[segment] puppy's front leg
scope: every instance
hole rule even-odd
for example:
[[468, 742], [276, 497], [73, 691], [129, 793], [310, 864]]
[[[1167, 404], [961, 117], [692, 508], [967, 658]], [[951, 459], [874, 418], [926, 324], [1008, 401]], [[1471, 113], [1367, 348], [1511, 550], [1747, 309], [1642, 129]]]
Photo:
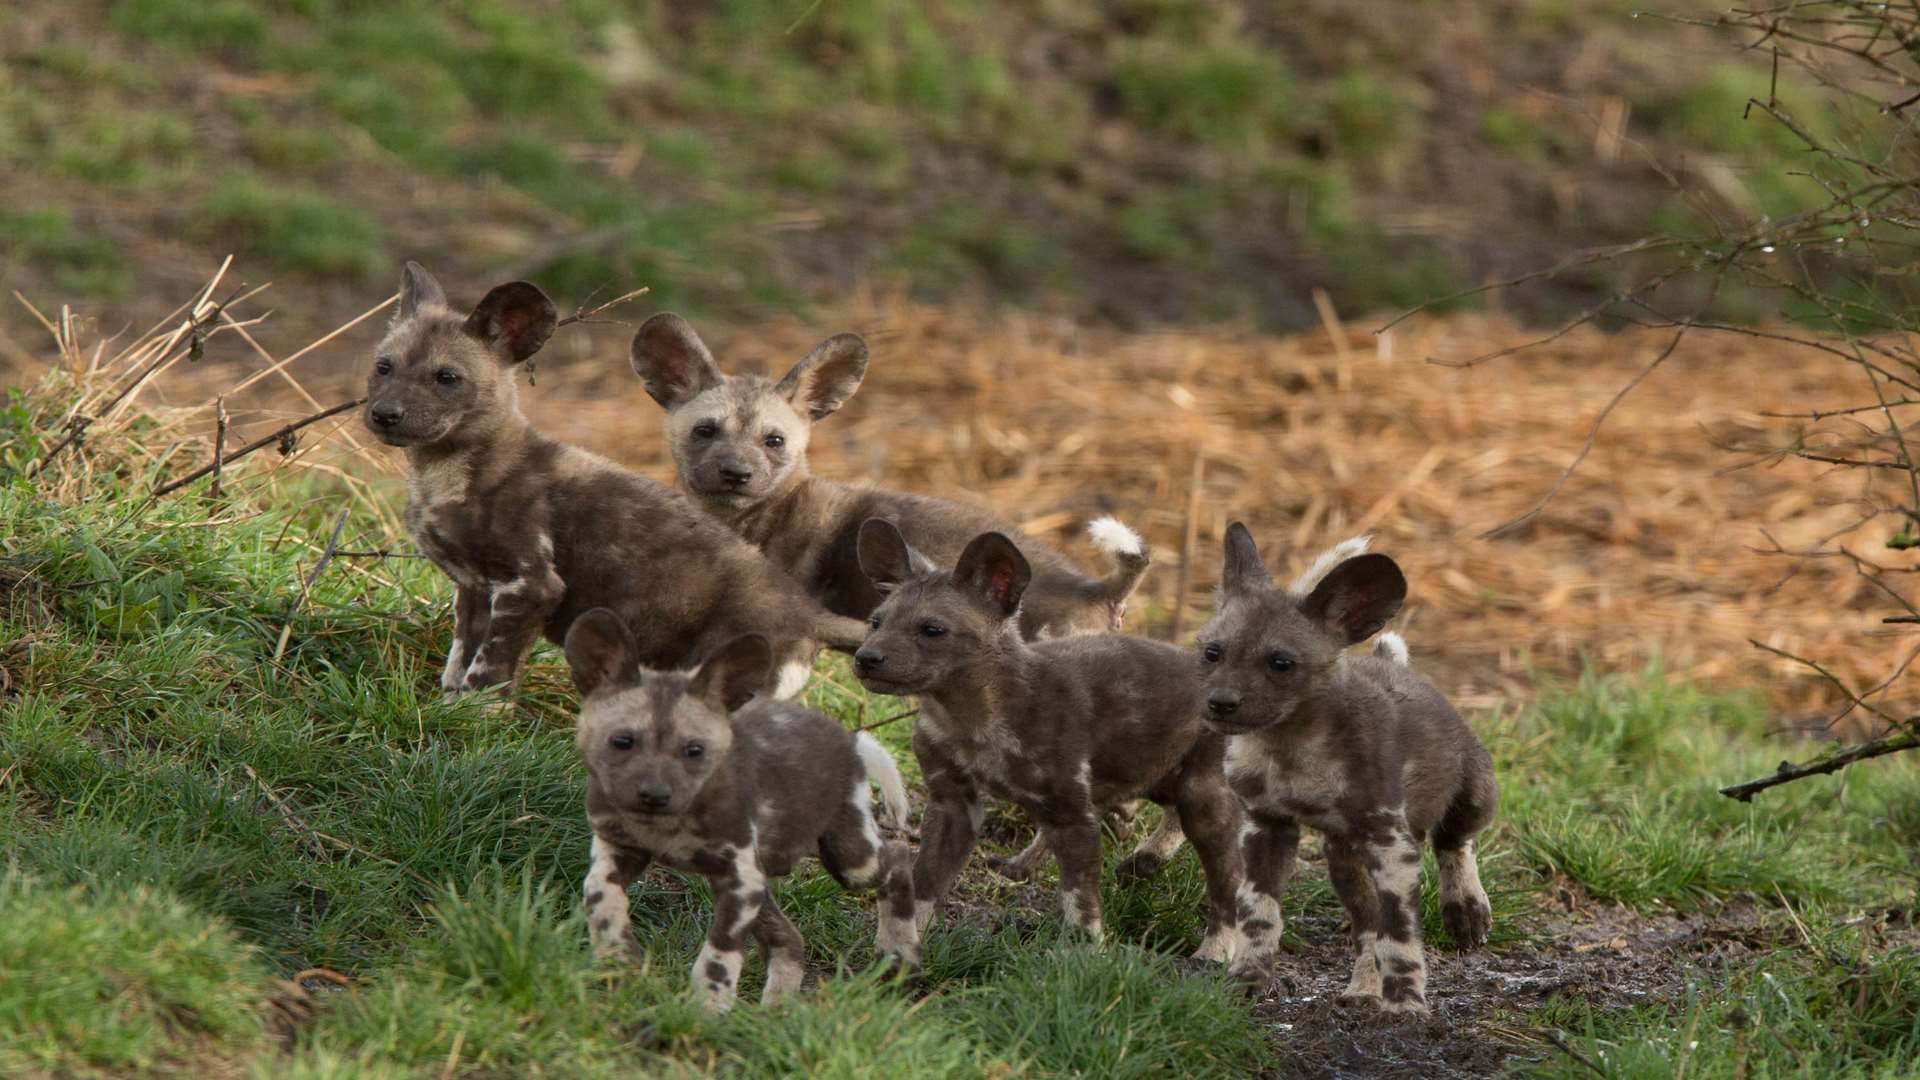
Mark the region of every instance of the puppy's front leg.
[[1097, 943], [1102, 936], [1101, 895], [1101, 839], [1099, 819], [1090, 805], [1083, 815], [1049, 823], [1046, 832], [1060, 868], [1062, 912], [1067, 924], [1083, 930]]
[[984, 819], [984, 809], [973, 781], [934, 753], [927, 753], [916, 738], [916, 753], [920, 758], [929, 794], [928, 810], [922, 826], [922, 844], [914, 866], [913, 881], [916, 929], [923, 934], [937, 905], [944, 896], [976, 844]]
[[691, 975], [695, 986], [703, 991], [705, 1007], [712, 1012], [725, 1012], [731, 1008], [737, 995], [737, 982], [743, 962], [744, 937], [760, 918], [766, 896], [766, 881], [752, 849], [739, 849], [734, 856], [734, 867], [730, 872], [711, 876], [709, 882], [715, 900], [715, 914], [708, 938], [693, 966]]
[[471, 658], [478, 653], [486, 636], [488, 627], [488, 610], [483, 590], [456, 585], [454, 601], [455, 628], [441, 679], [441, 689], [450, 696], [465, 688], [466, 675]]
[[482, 644], [472, 657], [463, 684], [468, 690], [515, 682], [522, 659], [538, 637], [563, 596], [566, 587], [550, 561], [542, 560], [524, 565], [519, 576], [503, 584], [490, 586], [484, 600], [487, 622]]
[[1381, 983], [1382, 1008], [1390, 1012], [1426, 1012], [1424, 958], [1420, 934], [1421, 854], [1401, 809], [1382, 815], [1366, 835], [1366, 861], [1378, 898], [1380, 913], [1380, 935], [1375, 945]]
[[588, 920], [590, 941], [596, 956], [606, 957], [623, 953], [637, 957], [642, 950], [631, 929], [629, 901], [625, 888], [644, 870], [651, 858], [650, 853], [624, 851], [594, 835], [590, 851], [590, 866], [584, 883], [585, 911]]

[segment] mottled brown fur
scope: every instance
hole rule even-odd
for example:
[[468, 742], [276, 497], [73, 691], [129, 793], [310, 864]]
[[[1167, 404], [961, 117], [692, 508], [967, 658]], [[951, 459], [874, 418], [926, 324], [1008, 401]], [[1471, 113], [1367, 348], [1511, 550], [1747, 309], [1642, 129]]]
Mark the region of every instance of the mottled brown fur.
[[1345, 650], [1379, 631], [1404, 600], [1406, 582], [1392, 560], [1374, 553], [1347, 559], [1295, 592], [1274, 587], [1248, 531], [1237, 522], [1229, 528], [1218, 610], [1199, 636], [1210, 725], [1231, 736], [1225, 775], [1252, 818], [1247, 834], [1248, 884], [1242, 914], [1254, 909], [1278, 931], [1280, 894], [1292, 872], [1301, 823], [1326, 832], [1331, 879], [1352, 921], [1357, 956], [1349, 994], [1379, 1001], [1390, 1011], [1426, 1008], [1418, 916], [1420, 839], [1431, 842], [1440, 858], [1444, 922], [1458, 945], [1471, 948], [1485, 942], [1491, 915], [1474, 863], [1473, 840], [1492, 818], [1498, 795], [1489, 754], [1441, 694], [1402, 662]]
[[881, 892], [878, 949], [908, 968], [919, 964], [909, 853], [903, 845], [881, 839], [870, 800], [868, 764], [877, 764], [892, 817], [905, 810], [897, 771], [869, 736], [856, 736], [818, 712], [766, 697], [774, 682], [773, 657], [764, 639], [752, 635], [729, 643], [691, 675], [642, 672], [634, 638], [614, 612], [599, 608], [578, 618], [566, 637], [566, 656], [583, 699], [575, 738], [588, 772], [587, 810], [595, 841], [585, 891], [590, 936], [597, 952], [638, 951], [628, 919], [625, 887], [653, 861], [708, 878], [715, 900], [714, 922], [691, 976], [711, 1008], [726, 1009], [733, 1001], [747, 933], [760, 944], [769, 967], [763, 1002], [797, 989], [804, 968], [805, 942], [768, 892], [768, 881], [789, 874], [800, 859], [817, 854], [830, 874], [847, 889], [874, 887]]
[[1100, 812], [1118, 802], [1143, 797], [1174, 808], [1201, 858], [1210, 897], [1209, 930], [1200, 955], [1226, 961], [1234, 949], [1234, 897], [1242, 876], [1237, 839], [1243, 817], [1220, 772], [1225, 738], [1205, 728], [1198, 711], [1198, 665], [1180, 648], [1121, 634], [1081, 634], [1029, 643], [1017, 631], [1017, 613], [1032, 573], [1017, 547], [1002, 534], [985, 533], [966, 545], [950, 574], [931, 566], [888, 522], [874, 520], [860, 531], [860, 563], [888, 598], [873, 612], [868, 640], [855, 654], [855, 673], [871, 691], [920, 696], [913, 743], [930, 795], [915, 872], [915, 893], [923, 925], [979, 840], [983, 790], [1020, 805], [1044, 832], [1061, 866], [1062, 900], [1067, 922], [1100, 935]]
[[668, 411], [666, 434], [682, 487], [799, 580], [823, 606], [834, 613], [863, 619], [881, 602], [881, 594], [860, 570], [857, 539], [861, 523], [872, 517], [894, 521], [917, 551], [950, 566], [970, 538], [991, 530], [1013, 535], [1034, 573], [1020, 616], [1020, 631], [1029, 639], [1081, 630], [1117, 630], [1126, 603], [1149, 563], [1145, 549], [1112, 552], [1120, 565], [1105, 579], [1090, 578], [1060, 554], [975, 507], [920, 495], [846, 484], [811, 474], [806, 454], [813, 425], [836, 411], [859, 388], [868, 364], [867, 346], [857, 335], [839, 334], [822, 343], [777, 382], [757, 375], [725, 375], [691, 326], [674, 314], [650, 317], [633, 338], [631, 361], [650, 395]]
[[638, 636], [640, 655], [651, 668], [684, 668], [732, 638], [756, 632], [770, 639], [791, 684], [802, 680], [821, 642], [851, 649], [860, 640], [860, 624], [824, 613], [787, 575], [679, 493], [534, 430], [519, 410], [516, 370], [546, 340], [556, 321], [552, 303], [535, 287], [522, 281], [496, 287], [468, 317], [453, 313], [432, 276], [410, 262], [403, 276], [400, 304], [369, 376], [365, 423], [384, 443], [405, 448], [408, 467], [405, 525], [417, 544], [456, 583], [456, 633], [441, 683], [450, 692], [514, 682], [525, 653], [542, 633], [558, 644], [577, 615], [595, 606], [615, 609]]

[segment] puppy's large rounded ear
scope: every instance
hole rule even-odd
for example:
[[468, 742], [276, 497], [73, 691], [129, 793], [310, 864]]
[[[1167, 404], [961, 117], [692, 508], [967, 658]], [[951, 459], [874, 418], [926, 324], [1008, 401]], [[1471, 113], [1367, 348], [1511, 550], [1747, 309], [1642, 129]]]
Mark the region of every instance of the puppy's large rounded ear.
[[871, 517], [862, 523], [857, 540], [857, 555], [861, 569], [882, 593], [887, 593], [914, 577], [930, 572], [933, 568], [930, 562], [911, 548], [898, 528], [889, 520]]
[[567, 631], [563, 647], [575, 685], [583, 698], [603, 689], [617, 689], [639, 685], [638, 646], [633, 636], [618, 615], [606, 608], [594, 608], [577, 617]]
[[425, 306], [446, 306], [446, 296], [441, 287], [429, 272], [417, 262], [410, 260], [404, 264], [400, 289], [393, 319], [395, 323], [412, 318]]
[[1271, 584], [1271, 576], [1260, 555], [1251, 533], [1243, 523], [1236, 521], [1229, 525], [1224, 542], [1225, 555], [1222, 578], [1222, 591], [1229, 595], [1266, 590]]
[[670, 410], [721, 383], [724, 378], [709, 350], [688, 322], [675, 313], [663, 312], [651, 316], [637, 330], [630, 347], [630, 363], [649, 395], [664, 408]]
[[543, 346], [556, 328], [558, 318], [555, 306], [542, 290], [529, 282], [517, 281], [498, 286], [487, 293], [467, 319], [465, 329], [472, 336], [503, 351], [512, 363], [524, 361]]
[[1031, 578], [1030, 565], [1013, 541], [996, 531], [979, 535], [967, 545], [956, 565], [953, 578], [956, 584], [982, 598], [1005, 616], [1010, 616], [1018, 610], [1019, 602]]
[[731, 713], [746, 705], [756, 694], [771, 693], [774, 687], [774, 658], [769, 640], [760, 634], [747, 634], [724, 645], [704, 663], [689, 684], [689, 692], [723, 712]]
[[1347, 644], [1357, 643], [1377, 633], [1400, 609], [1406, 596], [1407, 582], [1401, 570], [1391, 558], [1382, 554], [1371, 553], [1346, 560], [1331, 571], [1301, 603], [1301, 610]]
[[838, 410], [857, 390], [864, 378], [869, 358], [868, 347], [862, 338], [852, 333], [842, 333], [833, 336], [816, 347], [792, 369], [775, 387], [797, 410], [808, 415], [811, 421], [818, 421]]

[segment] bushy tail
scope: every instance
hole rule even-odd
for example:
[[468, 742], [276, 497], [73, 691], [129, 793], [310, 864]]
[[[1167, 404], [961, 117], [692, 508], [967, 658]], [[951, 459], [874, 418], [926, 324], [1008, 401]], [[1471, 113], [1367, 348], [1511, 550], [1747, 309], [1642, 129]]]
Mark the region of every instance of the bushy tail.
[[1103, 516], [1089, 523], [1088, 535], [1096, 547], [1114, 557], [1117, 565], [1113, 572], [1099, 582], [1098, 595], [1111, 606], [1113, 629], [1119, 629], [1127, 600], [1135, 590], [1151, 563], [1150, 551], [1135, 531], [1113, 516]]
[[1378, 635], [1371, 652], [1378, 658], [1404, 666], [1410, 666], [1409, 648], [1401, 635], [1391, 630]]
[[1370, 546], [1371, 535], [1362, 535], [1345, 540], [1324, 552], [1289, 586], [1288, 592], [1295, 597], [1305, 597], [1336, 567], [1348, 559], [1364, 554]]
[[862, 731], [855, 734], [855, 749], [869, 779], [880, 787], [882, 798], [882, 822], [897, 830], [904, 831], [909, 828], [910, 804], [901, 774], [891, 754], [870, 733]]

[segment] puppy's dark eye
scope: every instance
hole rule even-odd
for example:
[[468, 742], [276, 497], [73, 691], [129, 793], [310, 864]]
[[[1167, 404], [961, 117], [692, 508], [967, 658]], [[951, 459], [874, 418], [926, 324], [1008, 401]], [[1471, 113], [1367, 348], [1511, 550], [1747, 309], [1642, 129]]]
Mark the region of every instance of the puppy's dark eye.
[[877, 614], [870, 617], [868, 621], [870, 627], [877, 630], [882, 626], [882, 620]]
[[710, 422], [704, 422], [694, 426], [691, 433], [695, 439], [712, 439], [718, 432], [717, 425]]
[[625, 750], [632, 749], [636, 742], [631, 734], [620, 733], [609, 737], [608, 745], [614, 749]]
[[1219, 663], [1224, 653], [1222, 646], [1217, 643], [1208, 643], [1203, 647], [1202, 652], [1203, 659], [1208, 663]]
[[453, 386], [459, 384], [462, 380], [460, 374], [449, 369], [443, 369], [436, 372], [434, 377], [437, 384], [445, 386]]
[[1288, 673], [1296, 666], [1293, 657], [1280, 653], [1274, 653], [1269, 658], [1269, 666], [1272, 671], [1279, 673]]
[[921, 628], [921, 632], [925, 637], [932, 638], [941, 637], [947, 633], [947, 628], [936, 623], [925, 623]]
[[772, 449], [778, 449], [784, 447], [786, 441], [783, 435], [776, 433], [772, 433], [765, 436], [763, 442], [765, 447]]
[[699, 742], [688, 742], [683, 749], [684, 756], [690, 759], [697, 759], [703, 756], [705, 751], [704, 745]]
[[394, 366], [391, 360], [382, 358], [377, 361], [374, 367], [376, 373], [383, 376], [391, 374]]

